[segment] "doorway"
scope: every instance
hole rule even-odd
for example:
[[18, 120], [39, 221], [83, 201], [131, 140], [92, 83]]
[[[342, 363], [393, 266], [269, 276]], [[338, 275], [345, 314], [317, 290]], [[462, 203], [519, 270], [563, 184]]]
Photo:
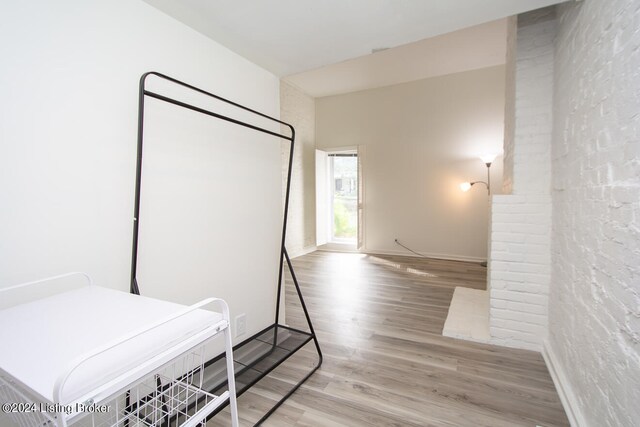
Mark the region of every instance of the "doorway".
[[357, 241], [357, 209], [358, 199], [357, 195], [358, 191], [357, 178], [358, 173], [357, 160], [357, 153], [330, 153], [328, 156], [331, 175], [330, 204], [331, 202], [330, 219], [332, 224], [330, 238], [332, 243], [339, 243], [352, 245], [356, 245]]
[[328, 245], [328, 249], [347, 250], [354, 250], [359, 248], [361, 219], [361, 203], [360, 166], [357, 150], [323, 151], [317, 150], [316, 160], [317, 216], [317, 246]]

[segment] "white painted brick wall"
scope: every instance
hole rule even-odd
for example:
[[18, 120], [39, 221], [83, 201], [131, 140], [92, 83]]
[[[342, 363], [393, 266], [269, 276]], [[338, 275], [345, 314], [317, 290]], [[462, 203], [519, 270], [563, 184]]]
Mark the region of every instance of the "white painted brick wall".
[[[296, 143], [294, 153], [287, 231], [286, 246], [290, 256], [294, 257], [316, 246], [315, 191], [315, 99], [297, 88], [281, 80], [280, 94], [281, 120], [292, 124], [296, 130]], [[283, 180], [283, 204], [285, 191], [286, 173], [288, 168], [289, 150], [290, 145], [288, 141], [283, 141], [282, 146]], [[284, 126], [282, 131], [287, 135], [291, 132]]]
[[513, 190], [513, 173], [515, 126], [515, 112], [516, 68], [517, 16], [508, 17], [507, 30], [506, 68], [505, 73], [505, 118], [503, 160], [503, 183], [502, 194], [511, 194]]
[[554, 41], [556, 22], [554, 8], [547, 8], [540, 11], [529, 12], [518, 17], [516, 52], [515, 131], [513, 151], [513, 172], [512, 193], [525, 195], [534, 194], [550, 195], [550, 151], [552, 127], [552, 118]]
[[640, 426], [640, 1], [608, 0], [585, 0], [580, 3], [567, 3], [559, 8], [555, 82], [554, 131], [552, 150], [553, 189], [552, 262], [549, 313], [549, 344], [576, 397], [578, 407], [589, 426]]
[[491, 272], [490, 295], [490, 332], [493, 343], [506, 346], [539, 350], [542, 340], [546, 336], [548, 296], [550, 277], [550, 241], [551, 205], [549, 196], [537, 195], [526, 196], [516, 195], [501, 195], [492, 197], [490, 268]]
[[548, 8], [519, 16], [516, 28], [510, 27], [510, 31], [517, 31], [516, 36], [510, 35], [509, 52], [507, 58], [507, 94], [505, 128], [505, 172], [511, 176], [505, 176], [505, 189], [511, 193], [492, 197], [490, 233], [489, 280], [490, 304], [490, 334], [492, 343], [513, 347], [540, 350], [547, 333], [547, 316], [550, 275], [550, 236], [551, 226], [550, 167], [550, 152], [552, 128], [553, 70], [555, 24], [555, 9]]

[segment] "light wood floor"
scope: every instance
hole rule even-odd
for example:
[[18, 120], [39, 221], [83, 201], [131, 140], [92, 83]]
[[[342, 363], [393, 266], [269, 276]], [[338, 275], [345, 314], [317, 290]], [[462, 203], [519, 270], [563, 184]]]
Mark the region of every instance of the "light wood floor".
[[[318, 251], [293, 260], [294, 266], [325, 356], [324, 365], [263, 425], [277, 427], [290, 426], [564, 426], [569, 424], [540, 353], [479, 344], [443, 337], [441, 333], [455, 286], [485, 289], [486, 269], [473, 263], [403, 257], [322, 252]], [[251, 425], [315, 362], [315, 354], [311, 343], [239, 399], [239, 413], [243, 427]], [[304, 328], [305, 323], [293, 289], [289, 284], [286, 296], [287, 321], [292, 327]], [[229, 425], [225, 412], [209, 422], [210, 426]]]

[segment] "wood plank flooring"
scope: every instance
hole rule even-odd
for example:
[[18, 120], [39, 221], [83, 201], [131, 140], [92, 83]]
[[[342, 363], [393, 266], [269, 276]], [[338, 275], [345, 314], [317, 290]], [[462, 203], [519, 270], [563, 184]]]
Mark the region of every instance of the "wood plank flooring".
[[[263, 425], [276, 427], [301, 426], [565, 426], [569, 424], [540, 353], [480, 344], [443, 337], [441, 333], [455, 286], [485, 289], [486, 269], [473, 263], [392, 256], [318, 252], [292, 260], [325, 357], [322, 367], [281, 407]], [[239, 413], [242, 426], [250, 426], [315, 363], [315, 353], [310, 343], [256, 386], [239, 398]], [[295, 328], [307, 329], [293, 288], [288, 277], [286, 309], [287, 323]], [[226, 411], [209, 422], [209, 426], [229, 425]]]

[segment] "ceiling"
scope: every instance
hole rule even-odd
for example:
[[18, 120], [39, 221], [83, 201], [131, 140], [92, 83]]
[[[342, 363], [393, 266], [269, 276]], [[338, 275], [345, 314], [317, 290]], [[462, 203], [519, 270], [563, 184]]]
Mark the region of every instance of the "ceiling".
[[285, 77], [285, 81], [294, 85], [313, 97], [321, 97], [385, 86], [504, 64], [506, 55], [507, 18], [460, 30], [368, 55]]
[[[280, 77], [286, 77], [371, 54], [374, 49], [396, 47], [495, 20], [564, 1], [559, 0], [297, 0], [143, 0], [146, 2]], [[388, 50], [374, 54], [379, 58], [389, 55]], [[344, 89], [332, 90], [336, 93]]]

